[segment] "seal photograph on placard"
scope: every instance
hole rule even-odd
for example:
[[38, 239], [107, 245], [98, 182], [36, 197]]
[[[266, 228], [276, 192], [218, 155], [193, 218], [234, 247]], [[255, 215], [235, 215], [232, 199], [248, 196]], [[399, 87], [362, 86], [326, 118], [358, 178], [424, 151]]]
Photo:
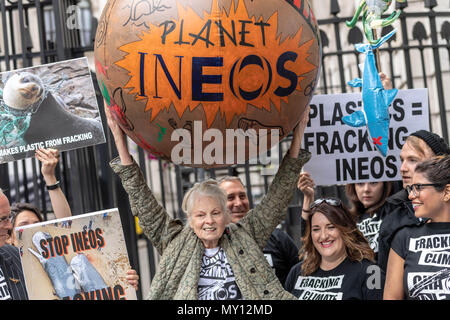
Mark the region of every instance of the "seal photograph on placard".
[[3, 86], [0, 90], [0, 162], [6, 162], [34, 156], [35, 150], [43, 148], [54, 148], [64, 151], [105, 142], [105, 138], [92, 80], [86, 58], [72, 60], [2, 73], [2, 82]]

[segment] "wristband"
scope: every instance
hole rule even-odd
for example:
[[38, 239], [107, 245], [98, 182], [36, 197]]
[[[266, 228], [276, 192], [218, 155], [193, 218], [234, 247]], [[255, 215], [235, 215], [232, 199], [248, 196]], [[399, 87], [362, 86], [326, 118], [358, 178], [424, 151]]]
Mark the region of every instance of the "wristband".
[[46, 185], [47, 190], [54, 190], [59, 188], [60, 186], [60, 181], [58, 181], [54, 184], [49, 186], [50, 185]]
[[307, 213], [311, 213], [313, 211], [306, 209], [302, 209], [302, 211]]

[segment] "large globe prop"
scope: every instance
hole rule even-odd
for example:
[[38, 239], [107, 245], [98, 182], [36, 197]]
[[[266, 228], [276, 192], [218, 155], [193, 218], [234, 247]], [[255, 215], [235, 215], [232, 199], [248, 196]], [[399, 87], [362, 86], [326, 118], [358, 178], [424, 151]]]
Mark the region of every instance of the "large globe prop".
[[267, 150], [287, 136], [297, 124], [305, 108], [309, 103], [318, 79], [321, 57], [318, 25], [307, 1], [265, 0], [108, 0], [100, 19], [95, 42], [95, 58], [97, 78], [108, 108], [126, 134], [140, 146], [155, 156], [180, 164], [207, 168], [235, 164]]

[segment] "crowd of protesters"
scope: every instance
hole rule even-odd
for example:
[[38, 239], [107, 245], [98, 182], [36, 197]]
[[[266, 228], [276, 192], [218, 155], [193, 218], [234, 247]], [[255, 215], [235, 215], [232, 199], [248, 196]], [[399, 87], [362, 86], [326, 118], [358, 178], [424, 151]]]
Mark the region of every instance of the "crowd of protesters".
[[[391, 182], [379, 181], [347, 184], [345, 189], [349, 207], [344, 204], [344, 199], [330, 197], [315, 199], [314, 177], [301, 169], [312, 155], [301, 148], [304, 131], [309, 119], [309, 107], [305, 111], [294, 132], [292, 142], [265, 196], [255, 208], [250, 208], [244, 184], [238, 177], [224, 177], [218, 181], [212, 179], [197, 183], [184, 196], [182, 208], [187, 217], [187, 223], [172, 218], [155, 198], [141, 171], [128, 150], [125, 134], [112, 117], [109, 108], [104, 108], [119, 156], [110, 162], [111, 168], [119, 177], [128, 196], [133, 215], [138, 216], [142, 230], [161, 256], [158, 269], [151, 283], [149, 299], [230, 300], [268, 299], [287, 300], [311, 300], [450, 299], [448, 281], [450, 274], [450, 149], [442, 137], [425, 130], [414, 132], [406, 140], [400, 152], [402, 189], [394, 194]], [[16, 227], [43, 221], [39, 209], [29, 204], [17, 203], [11, 206], [6, 196], [0, 190], [0, 277], [1, 299], [28, 299], [19, 255], [13, 231]], [[42, 170], [56, 218], [72, 216], [71, 210], [53, 174], [60, 154], [55, 150], [38, 150], [35, 157], [43, 163]], [[297, 189], [304, 193], [301, 213], [302, 233], [300, 250], [288, 235], [277, 228], [285, 218], [288, 205]], [[139, 277], [133, 269], [126, 278], [136, 289]]]

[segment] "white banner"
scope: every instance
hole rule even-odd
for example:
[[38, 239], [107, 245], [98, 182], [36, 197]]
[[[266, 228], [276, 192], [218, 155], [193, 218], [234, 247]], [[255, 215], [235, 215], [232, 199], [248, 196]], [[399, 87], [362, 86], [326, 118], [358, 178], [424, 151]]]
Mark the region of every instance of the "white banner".
[[367, 127], [353, 128], [341, 122], [342, 117], [361, 109], [362, 105], [361, 93], [318, 95], [314, 96], [311, 102], [311, 109], [310, 122], [306, 128], [302, 147], [306, 149], [312, 153], [312, 158], [305, 166], [304, 170], [310, 173], [317, 185], [328, 185], [375, 181], [388, 181], [401, 180], [399, 168], [401, 164], [399, 155], [405, 140], [411, 133], [422, 129], [429, 130], [428, 89], [413, 89], [409, 90], [400, 90], [389, 108], [391, 118], [390, 122], [389, 147], [387, 156], [383, 157], [370, 140]]

